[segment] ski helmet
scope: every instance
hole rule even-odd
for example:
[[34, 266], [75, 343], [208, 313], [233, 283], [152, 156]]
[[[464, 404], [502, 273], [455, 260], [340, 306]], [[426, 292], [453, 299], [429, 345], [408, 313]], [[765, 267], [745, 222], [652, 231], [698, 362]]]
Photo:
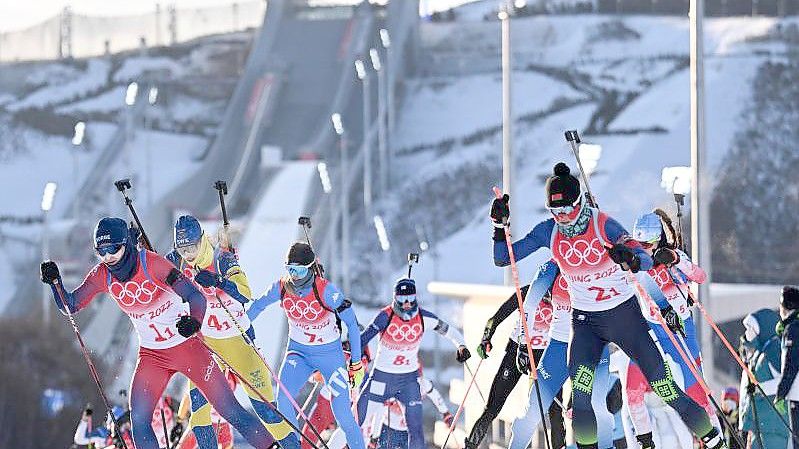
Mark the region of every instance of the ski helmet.
[[799, 287], [790, 285], [783, 287], [781, 299], [780, 304], [786, 309], [790, 310], [794, 310], [799, 309]]
[[558, 162], [553, 169], [553, 175], [547, 179], [545, 188], [547, 197], [546, 206], [550, 208], [568, 206], [574, 206], [580, 198], [581, 189], [579, 180], [571, 174], [568, 166], [562, 162]]
[[94, 236], [95, 248], [98, 252], [104, 254], [115, 253], [128, 241], [128, 228], [127, 224], [123, 219], [114, 217], [103, 217], [97, 224], [94, 231]]
[[203, 231], [199, 222], [196, 218], [190, 215], [181, 215], [176, 221], [174, 226], [173, 243], [175, 248], [183, 247], [199, 243], [202, 237]]
[[633, 238], [640, 242], [654, 244], [658, 243], [662, 239], [663, 233], [663, 227], [660, 217], [654, 213], [647, 213], [638, 217], [635, 222], [633, 229]]
[[395, 283], [394, 292], [394, 298], [392, 303], [392, 307], [395, 314], [399, 315], [405, 321], [412, 319], [418, 312], [418, 304], [416, 294], [416, 285], [414, 280], [409, 278], [401, 278]]

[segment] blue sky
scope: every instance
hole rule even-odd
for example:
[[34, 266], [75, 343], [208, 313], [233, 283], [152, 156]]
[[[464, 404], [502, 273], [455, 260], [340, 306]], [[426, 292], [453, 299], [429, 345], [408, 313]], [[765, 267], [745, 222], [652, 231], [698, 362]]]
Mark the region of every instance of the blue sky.
[[[234, 0], [90, 0], [33, 0], [29, 1], [15, 0], [0, 0], [0, 32], [22, 29], [38, 23], [58, 14], [68, 4], [76, 13], [83, 14], [104, 16], [123, 15], [149, 12], [155, 10], [155, 6], [158, 2], [164, 7], [169, 4], [174, 4], [179, 8], [198, 7], [214, 5], [228, 5], [234, 3]], [[430, 8], [441, 9], [453, 4], [460, 4], [471, 0], [421, 0]], [[358, 0], [339, 0], [333, 2], [338, 3], [350, 2], [355, 4]], [[316, 0], [321, 3], [334, 0]]]

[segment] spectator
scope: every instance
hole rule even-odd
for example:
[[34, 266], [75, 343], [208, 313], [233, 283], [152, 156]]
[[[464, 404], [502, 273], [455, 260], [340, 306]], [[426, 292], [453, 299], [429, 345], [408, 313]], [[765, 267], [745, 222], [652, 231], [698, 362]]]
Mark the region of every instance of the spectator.
[[777, 313], [768, 309], [761, 309], [744, 317], [745, 337], [744, 344], [751, 354], [747, 361], [748, 366], [768, 397], [764, 398], [750, 383], [747, 375], [743, 372], [740, 392], [747, 392], [740, 401], [739, 418], [741, 431], [746, 432], [752, 449], [783, 448], [787, 445], [787, 431], [774, 410], [767, 402], [774, 399], [780, 379], [779, 373], [780, 359], [780, 351], [779, 340], [774, 329], [779, 320]]
[[[790, 431], [795, 435], [799, 430], [799, 388], [796, 384], [797, 376], [799, 369], [799, 345], [794, 344], [799, 340], [799, 322], [797, 318], [799, 306], [799, 287], [793, 286], [784, 286], [780, 304], [780, 315], [782, 319], [778, 326], [777, 333], [781, 336], [782, 360], [782, 378], [779, 383], [774, 401], [777, 408], [782, 412], [788, 411], [791, 427]], [[799, 443], [793, 441], [792, 448], [799, 449]]]

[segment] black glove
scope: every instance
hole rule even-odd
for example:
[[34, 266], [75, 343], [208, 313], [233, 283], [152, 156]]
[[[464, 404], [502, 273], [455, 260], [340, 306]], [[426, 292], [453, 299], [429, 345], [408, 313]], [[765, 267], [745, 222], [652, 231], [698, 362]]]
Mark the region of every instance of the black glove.
[[200, 272], [195, 275], [194, 280], [200, 285], [207, 288], [210, 287], [219, 287], [221, 288], [225, 280], [225, 279], [222, 275], [205, 270], [201, 270]]
[[490, 216], [495, 225], [504, 225], [507, 221], [509, 217], [509, 194], [505, 194], [500, 198], [496, 198], [492, 201], [490, 213]]
[[52, 261], [48, 260], [41, 263], [40, 269], [41, 279], [43, 283], [49, 284], [53, 284], [61, 278], [59, 270], [57, 264]]
[[460, 363], [464, 363], [471, 357], [471, 353], [470, 352], [466, 346], [460, 346], [457, 351], [457, 353], [456, 360]]
[[756, 385], [751, 382], [747, 382], [746, 389], [746, 393], [751, 396], [754, 395], [754, 394], [756, 390]]
[[179, 334], [185, 338], [188, 338], [199, 331], [201, 327], [201, 323], [194, 318], [188, 315], [181, 316], [176, 325]]
[[517, 349], [516, 360], [516, 366], [519, 371], [523, 374], [530, 374], [530, 362], [528, 354], [526, 345], [519, 345]]
[[638, 272], [640, 268], [640, 259], [631, 248], [621, 243], [617, 243], [610, 248], [608, 250], [609, 255], [613, 261], [621, 266], [623, 270], [627, 271], [628, 270], [634, 273]]
[[678, 333], [685, 337], [683, 321], [671, 305], [670, 305], [660, 311], [662, 315], [665, 320], [667, 325], [672, 332], [676, 334]]
[[654, 262], [667, 266], [665, 267], [670, 267], [680, 262], [680, 258], [677, 252], [671, 248], [661, 247], [656, 250], [653, 255]]
[[173, 427], [170, 433], [170, 442], [178, 442], [184, 431], [184, 429], [183, 424], [179, 422], [177, 422]]

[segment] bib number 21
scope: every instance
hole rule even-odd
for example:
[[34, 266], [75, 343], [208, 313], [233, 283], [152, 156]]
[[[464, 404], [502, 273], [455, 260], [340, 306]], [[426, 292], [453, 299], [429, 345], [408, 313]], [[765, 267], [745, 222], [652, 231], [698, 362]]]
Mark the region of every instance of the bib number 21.
[[596, 293], [595, 301], [598, 302], [608, 300], [620, 295], [620, 293], [614, 288], [609, 288], [609, 289], [593, 286], [586, 290], [592, 291]]

